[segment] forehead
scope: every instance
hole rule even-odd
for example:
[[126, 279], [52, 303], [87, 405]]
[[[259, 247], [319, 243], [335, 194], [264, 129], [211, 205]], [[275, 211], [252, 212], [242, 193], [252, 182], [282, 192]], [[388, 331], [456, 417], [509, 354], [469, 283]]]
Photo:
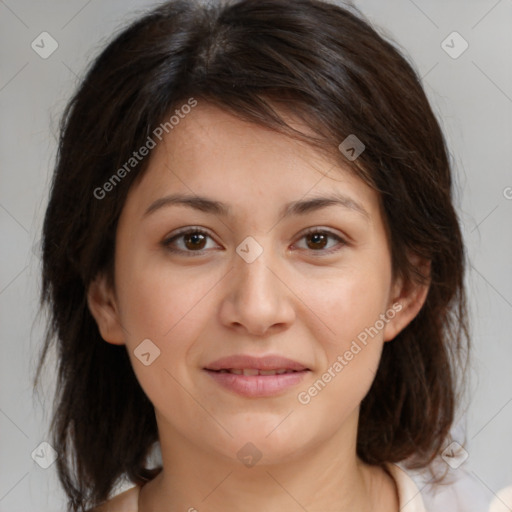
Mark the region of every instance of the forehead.
[[[247, 122], [207, 102], [201, 102], [165, 136], [155, 151], [154, 158], [159, 164], [165, 162], [171, 165], [173, 160], [187, 163], [191, 171], [195, 169], [214, 168], [219, 174], [224, 169], [233, 173], [260, 170], [257, 174], [261, 176], [266, 169], [281, 168], [284, 172], [291, 168], [313, 168], [317, 165], [321, 170], [326, 168], [326, 158], [322, 156], [309, 145], [262, 126]], [[310, 128], [283, 114], [281, 115], [295, 128], [312, 135]], [[225, 162], [238, 163], [236, 167], [223, 165]]]
[[[228, 204], [254, 205], [265, 200], [267, 206], [272, 207], [308, 196], [339, 192], [349, 196], [369, 210], [375, 210], [378, 204], [378, 195], [351, 171], [309, 145], [267, 128], [244, 121], [206, 102], [201, 102], [166, 134], [152, 151], [148, 168], [142, 179], [131, 193], [131, 203], [136, 202], [138, 211], [166, 193], [176, 192], [213, 197]], [[305, 133], [313, 134], [309, 128], [288, 117], [289, 124]]]

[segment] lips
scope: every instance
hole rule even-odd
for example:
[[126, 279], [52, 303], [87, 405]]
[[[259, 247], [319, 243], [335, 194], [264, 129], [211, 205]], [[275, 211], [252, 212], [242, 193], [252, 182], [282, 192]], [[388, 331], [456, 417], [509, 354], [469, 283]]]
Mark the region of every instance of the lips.
[[257, 357], [246, 355], [238, 355], [220, 359], [211, 363], [204, 369], [213, 380], [221, 386], [229, 391], [248, 398], [261, 398], [279, 395], [297, 386], [311, 370], [301, 363], [281, 356], [273, 355], [262, 357]]

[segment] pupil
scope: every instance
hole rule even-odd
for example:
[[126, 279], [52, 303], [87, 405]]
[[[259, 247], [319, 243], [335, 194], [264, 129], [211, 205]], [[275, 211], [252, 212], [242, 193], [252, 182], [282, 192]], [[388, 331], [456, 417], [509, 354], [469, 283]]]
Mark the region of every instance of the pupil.
[[[204, 242], [204, 235], [200, 233], [195, 233], [190, 235], [186, 238], [187, 242], [187, 247], [190, 248], [202, 248], [201, 243], [202, 242]], [[191, 247], [188, 247], [188, 241], [189, 241], [192, 240]]]
[[[325, 234], [319, 233], [317, 233], [315, 234], [310, 235], [312, 240], [313, 240], [313, 244], [317, 244], [320, 243], [322, 248], [325, 244], [322, 244], [322, 241], [325, 242]], [[317, 247], [312, 247], [315, 248], [319, 248]]]

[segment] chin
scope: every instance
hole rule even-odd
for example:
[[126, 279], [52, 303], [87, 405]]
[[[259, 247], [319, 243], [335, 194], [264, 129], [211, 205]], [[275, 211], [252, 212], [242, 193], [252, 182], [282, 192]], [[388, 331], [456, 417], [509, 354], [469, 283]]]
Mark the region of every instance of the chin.
[[[255, 462], [258, 466], [265, 465], [275, 465], [290, 462], [297, 458], [302, 452], [306, 451], [310, 440], [304, 437], [304, 430], [286, 429], [282, 425], [276, 429], [277, 421], [269, 429], [267, 423], [261, 424], [262, 429], [258, 429], [258, 423], [251, 425], [251, 429], [230, 430], [234, 438], [230, 439], [228, 445], [221, 447], [222, 454], [233, 460], [237, 460], [249, 467]], [[279, 434], [277, 431], [282, 428]]]

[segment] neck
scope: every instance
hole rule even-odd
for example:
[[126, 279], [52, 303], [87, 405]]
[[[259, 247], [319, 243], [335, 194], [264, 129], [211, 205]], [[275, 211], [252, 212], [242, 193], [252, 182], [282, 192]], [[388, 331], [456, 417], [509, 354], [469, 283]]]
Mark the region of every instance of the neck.
[[289, 455], [284, 461], [281, 456], [278, 462], [272, 461], [271, 457], [263, 458], [251, 468], [238, 461], [201, 448], [176, 433], [160, 437], [162, 453], [163, 470], [156, 478], [144, 486], [140, 492], [138, 512], [174, 512], [178, 511], [199, 512], [233, 512], [243, 510], [247, 512], [265, 511], [270, 512], [316, 510], [328, 510], [369, 512], [380, 508], [384, 486], [389, 490], [389, 478], [383, 470], [365, 464], [358, 459], [355, 452], [355, 443], [343, 444], [343, 429], [327, 442]]

